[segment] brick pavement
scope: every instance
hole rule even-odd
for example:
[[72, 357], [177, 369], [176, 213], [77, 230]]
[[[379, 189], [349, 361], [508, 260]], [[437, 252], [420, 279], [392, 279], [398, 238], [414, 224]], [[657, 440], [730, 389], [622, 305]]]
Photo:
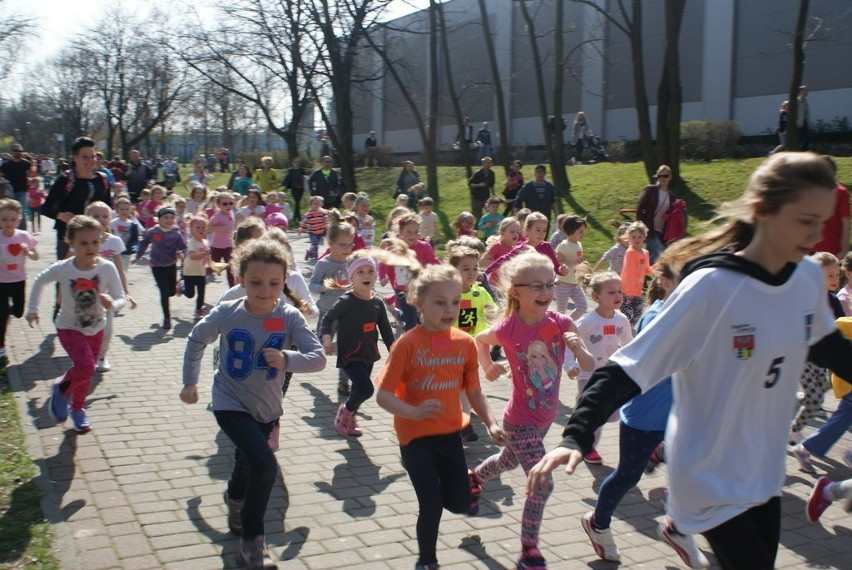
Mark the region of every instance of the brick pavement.
[[[205, 406], [209, 401], [210, 357], [202, 379], [200, 403], [189, 407], [178, 400], [184, 339], [192, 328], [192, 300], [173, 298], [174, 328], [166, 334], [157, 328], [161, 318], [156, 289], [147, 267], [137, 265], [129, 270], [132, 293], [141, 306], [118, 317], [109, 357], [113, 371], [96, 374], [87, 406], [94, 430], [85, 436], [53, 423], [44, 407], [50, 382], [69, 365], [50, 320], [52, 294], [44, 294], [41, 327], [29, 329], [23, 320], [11, 323], [9, 344], [12, 360], [9, 376], [16, 393], [29, 452], [37, 462], [45, 515], [56, 533], [55, 551], [64, 569], [234, 569], [237, 539], [228, 534], [222, 494], [231, 467], [232, 447]], [[321, 373], [295, 375], [285, 401], [285, 415], [281, 420], [280, 479], [273, 492], [267, 515], [267, 541], [273, 557], [285, 568], [331, 569], [336, 568], [406, 569], [414, 567], [416, 500], [400, 461], [390, 416], [370, 400], [362, 407], [363, 438], [339, 438], [332, 426], [337, 404], [336, 372], [331, 365]], [[519, 469], [485, 485], [480, 516], [470, 518], [444, 513], [438, 556], [444, 568], [512, 569], [518, 553], [524, 478]], [[617, 428], [608, 424], [599, 447], [606, 464], [579, 470], [572, 479], [559, 472], [542, 529], [542, 549], [553, 569], [617, 567], [596, 559], [579, 524], [579, 517], [592, 506], [597, 489], [617, 458]], [[816, 477], [798, 472], [791, 458], [783, 501], [784, 517], [778, 568], [852, 568], [852, 519], [838, 506], [830, 507], [819, 526], [807, 523], [803, 507]], [[625, 568], [682, 568], [679, 558], [655, 537], [656, 520], [663, 512], [664, 467], [627, 495], [612, 523]], [[839, 459], [849, 437], [825, 461], [817, 460], [818, 469], [836, 477], [851, 476]], [[477, 428], [483, 439], [466, 447], [469, 463], [476, 464], [495, 450], [479, 424]], [[54, 259], [53, 232], [40, 235], [42, 260], [28, 263], [31, 276]], [[485, 386], [494, 410], [500, 411], [509, 393], [506, 379]], [[215, 299], [227, 288], [222, 278], [208, 288], [208, 299]], [[577, 389], [566, 381], [562, 401], [572, 403]], [[557, 426], [546, 436], [549, 449], [559, 441], [561, 429]], [[303, 255], [307, 240], [293, 236], [297, 259]], [[563, 406], [558, 421], [561, 425], [570, 409]], [[706, 542], [699, 536], [698, 543], [708, 553]]]

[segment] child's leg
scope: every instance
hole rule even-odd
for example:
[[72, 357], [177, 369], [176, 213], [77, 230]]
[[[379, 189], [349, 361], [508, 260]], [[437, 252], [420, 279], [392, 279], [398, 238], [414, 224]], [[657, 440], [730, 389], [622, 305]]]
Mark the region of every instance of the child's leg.
[[396, 294], [396, 299], [397, 307], [401, 312], [402, 318], [404, 325], [404, 330], [407, 331], [415, 327], [419, 321], [416, 310], [413, 306], [408, 303], [406, 297], [406, 293], [398, 291]]
[[[543, 518], [544, 507], [553, 489], [553, 479], [550, 475], [545, 483], [537, 488], [533, 494], [527, 496], [522, 517], [521, 542], [524, 550], [538, 546], [539, 531]], [[533, 426], [523, 426], [521, 427], [511, 427], [513, 433], [510, 437], [514, 443], [515, 453], [526, 475], [541, 459], [545, 453], [543, 440], [546, 430], [540, 431]]]
[[802, 446], [810, 453], [820, 456], [825, 456], [829, 450], [845, 433], [852, 423], [852, 392], [843, 397], [840, 402], [837, 409], [827, 421], [817, 431], [802, 442]]
[[350, 394], [345, 404], [346, 408], [351, 412], [356, 412], [362, 404], [372, 396], [374, 392], [373, 382], [370, 377], [374, 365], [357, 362], [344, 365], [343, 370], [348, 377], [352, 382], [352, 386]]
[[766, 503], [756, 506], [708, 531], [702, 533], [710, 544], [723, 569], [774, 569], [780, 535], [781, 511], [780, 497], [774, 497]]
[[98, 360], [104, 360], [109, 348], [111, 339], [113, 335], [114, 317], [114, 312], [111, 310], [106, 310], [106, 324], [103, 330], [103, 337], [99, 352], [98, 353]]
[[5, 342], [9, 317], [13, 316], [20, 319], [23, 315], [25, 296], [25, 281], [10, 283], [0, 283], [0, 348], [5, 347]]
[[800, 382], [804, 396], [800, 403], [801, 405], [791, 425], [791, 433], [798, 433], [804, 428], [808, 421], [814, 417], [821, 407], [824, 400], [826, 389], [826, 378], [827, 374], [826, 369], [821, 368], [810, 362], [807, 362]]
[[567, 308], [567, 304], [570, 296], [570, 284], [558, 280], [556, 286], [554, 296], [556, 303], [556, 310], [560, 313], [564, 313]]
[[63, 347], [68, 354], [72, 362], [72, 367], [67, 370], [60, 386], [60, 391], [70, 396], [70, 408], [75, 411], [84, 409], [93, 374], [103, 335], [103, 330], [92, 336], [87, 336], [77, 331], [69, 329], [57, 329], [57, 335]]
[[403, 466], [407, 471], [417, 496], [419, 509], [416, 529], [419, 555], [418, 562], [425, 565], [437, 563], [436, 548], [439, 528], [442, 512], [445, 507], [452, 512], [459, 513], [465, 512], [470, 502], [470, 491], [467, 475], [467, 468], [460, 439], [457, 434], [441, 436], [432, 436], [415, 439], [400, 448]]
[[628, 491], [632, 489], [638, 483], [642, 476], [651, 454], [664, 437], [664, 431], [649, 431], [634, 429], [622, 422], [620, 426], [619, 461], [617, 468], [605, 480], [601, 485], [594, 513], [593, 524], [600, 529], [610, 528], [612, 514]]
[[170, 311], [169, 298], [175, 294], [176, 280], [176, 265], [164, 267], [152, 267], [151, 269], [160, 294], [160, 301], [164, 319], [170, 319]]
[[241, 513], [242, 537], [245, 541], [264, 535], [264, 519], [270, 494], [278, 473], [278, 466], [274, 455], [268, 444], [268, 439], [275, 423], [258, 423], [249, 413], [233, 411], [215, 411], [214, 414], [220, 427], [235, 445], [235, 465], [228, 487], [228, 495], [231, 500], [244, 501]]
[[[219, 262], [230, 262], [231, 256], [232, 248], [218, 248], [210, 247], [210, 256], [212, 261]], [[228, 281], [229, 287], [233, 287], [234, 283], [234, 278], [229, 268], [226, 272], [226, 277]]]
[[515, 436], [517, 435], [516, 428], [504, 422], [504, 428], [509, 440], [505, 446], [497, 453], [487, 458], [473, 470], [473, 474], [478, 482], [483, 483], [492, 479], [503, 472], [511, 470], [518, 466], [520, 462], [515, 452]]
[[577, 284], [571, 286], [569, 295], [574, 304], [574, 310], [570, 315], [573, 321], [577, 321], [582, 315], [586, 313], [588, 306], [587, 300], [581, 286]]

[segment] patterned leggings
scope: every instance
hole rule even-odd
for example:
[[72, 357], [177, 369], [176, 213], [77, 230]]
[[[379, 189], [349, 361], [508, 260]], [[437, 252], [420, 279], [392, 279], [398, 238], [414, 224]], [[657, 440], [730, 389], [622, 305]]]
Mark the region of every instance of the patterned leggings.
[[575, 283], [567, 283], [559, 281], [556, 286], [555, 292], [556, 308], [559, 313], [565, 313], [569, 300], [573, 301], [574, 309], [570, 316], [576, 322], [587, 310], [588, 304], [584, 293], [581, 286]]
[[644, 304], [643, 296], [625, 296], [621, 309], [621, 311], [628, 319], [634, 330], [642, 315]]
[[827, 370], [819, 367], [809, 362], [807, 362], [800, 381], [803, 395], [799, 402], [800, 407], [793, 420], [790, 431], [793, 433], [800, 432], [805, 426], [810, 419], [814, 417], [822, 405], [827, 388], [828, 382]]
[[[545, 452], [543, 440], [547, 430], [540, 430], [533, 426], [514, 426], [504, 421], [504, 430], [508, 437], [508, 442], [500, 452], [486, 459], [474, 471], [476, 478], [483, 483], [506, 471], [521, 465], [526, 475], [543, 456]], [[553, 478], [549, 475], [545, 483], [533, 494], [527, 496], [522, 517], [521, 543], [524, 548], [536, 547], [539, 539], [539, 531], [543, 517], [544, 507], [553, 489]]]

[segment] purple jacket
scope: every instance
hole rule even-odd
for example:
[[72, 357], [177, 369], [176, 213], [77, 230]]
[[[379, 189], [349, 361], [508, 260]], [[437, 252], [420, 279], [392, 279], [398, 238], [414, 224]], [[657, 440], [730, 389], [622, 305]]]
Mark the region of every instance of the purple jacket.
[[165, 267], [177, 264], [177, 251], [186, 252], [187, 246], [183, 235], [175, 225], [168, 232], [157, 225], [148, 230], [139, 245], [136, 260], [143, 256], [149, 245], [151, 245], [150, 260], [149, 266], [154, 267]]

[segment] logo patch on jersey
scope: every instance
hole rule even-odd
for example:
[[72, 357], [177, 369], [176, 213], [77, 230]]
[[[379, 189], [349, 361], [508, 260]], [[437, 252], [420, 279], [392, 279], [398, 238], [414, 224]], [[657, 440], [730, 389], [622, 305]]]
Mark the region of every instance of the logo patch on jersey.
[[805, 333], [805, 342], [809, 341], [812, 335], [814, 315], [813, 313], [808, 313], [804, 315]]
[[474, 331], [478, 321], [476, 309], [469, 306], [471, 302], [467, 301], [469, 307], [464, 307], [465, 301], [462, 301], [462, 307], [460, 310], [458, 322], [459, 324], [459, 328], [465, 332], [469, 333]]
[[752, 356], [755, 348], [755, 336], [751, 333], [746, 335], [735, 335], [733, 338], [733, 348], [738, 359], [747, 360]]

